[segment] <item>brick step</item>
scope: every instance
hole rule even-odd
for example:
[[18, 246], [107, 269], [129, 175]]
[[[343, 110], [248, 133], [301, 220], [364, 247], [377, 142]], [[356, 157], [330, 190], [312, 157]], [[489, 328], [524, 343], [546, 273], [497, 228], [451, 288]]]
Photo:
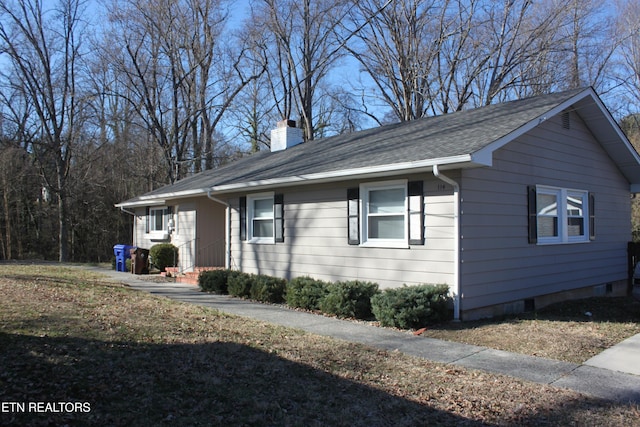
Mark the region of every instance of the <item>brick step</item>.
[[179, 283], [188, 284], [196, 286], [198, 285], [198, 277], [196, 276], [194, 277], [186, 275], [180, 275], [176, 277], [176, 282]]
[[[171, 277], [175, 277], [177, 283], [182, 283], [189, 284], [198, 285], [198, 278], [201, 272], [206, 271], [210, 271], [214, 270], [223, 269], [223, 267], [195, 267], [194, 271], [181, 273], [178, 273], [178, 268], [174, 267], [171, 267]], [[169, 272], [170, 267], [165, 269]]]
[[165, 270], [164, 275], [167, 277], [175, 277], [179, 274], [178, 273], [179, 268], [177, 267], [165, 267]]
[[220, 270], [224, 269], [224, 267], [194, 267], [194, 272], [199, 273], [205, 271]]

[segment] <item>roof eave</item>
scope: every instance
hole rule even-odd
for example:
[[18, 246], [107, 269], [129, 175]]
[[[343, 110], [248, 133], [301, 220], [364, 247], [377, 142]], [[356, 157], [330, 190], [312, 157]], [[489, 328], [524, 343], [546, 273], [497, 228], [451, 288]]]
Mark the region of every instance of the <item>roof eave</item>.
[[292, 185], [307, 185], [342, 181], [352, 179], [377, 178], [397, 175], [401, 173], [411, 173], [430, 172], [435, 164], [444, 169], [449, 169], [485, 166], [482, 162], [476, 159], [470, 154], [441, 158], [381, 165], [327, 172], [291, 176], [285, 177], [212, 186], [211, 193], [219, 194], [228, 193], [249, 189], [253, 191], [263, 190]]
[[144, 200], [126, 201], [113, 205], [117, 208], [131, 208], [151, 206], [156, 206], [163, 205], [166, 203], [165, 199], [158, 199], [154, 200]]
[[125, 208], [146, 206], [163, 205], [169, 200], [173, 200], [194, 197], [196, 197], [207, 194], [209, 188], [188, 190], [177, 192], [169, 192], [151, 195], [143, 195], [130, 201], [126, 201], [115, 205], [115, 207], [125, 207]]

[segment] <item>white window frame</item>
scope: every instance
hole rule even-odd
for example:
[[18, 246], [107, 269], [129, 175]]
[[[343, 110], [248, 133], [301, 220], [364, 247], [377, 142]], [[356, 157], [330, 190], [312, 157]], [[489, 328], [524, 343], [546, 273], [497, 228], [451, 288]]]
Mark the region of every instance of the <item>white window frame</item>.
[[[149, 218], [147, 219], [149, 222], [149, 233], [160, 233], [168, 231], [168, 221], [170, 216], [168, 206], [150, 206], [149, 209]], [[163, 218], [162, 225], [161, 229], [156, 228], [156, 216], [155, 212], [160, 211]]]
[[[546, 186], [536, 186], [536, 195], [543, 194], [556, 195], [557, 205], [556, 209], [558, 221], [558, 236], [548, 237], [539, 235], [540, 227], [538, 227], [538, 245], [553, 244], [581, 243], [590, 242], [590, 232], [589, 228], [590, 224], [589, 207], [589, 191]], [[583, 223], [583, 234], [576, 236], [570, 236], [569, 231], [568, 220], [570, 217], [577, 218], [581, 218]], [[581, 199], [582, 203], [582, 215], [569, 215], [568, 210], [568, 198]], [[537, 208], [536, 216], [540, 217], [540, 212]]]
[[[263, 193], [247, 196], [247, 222], [248, 242], [250, 243], [265, 244], [275, 244], [275, 220], [273, 207], [275, 202], [275, 195], [272, 193]], [[255, 202], [261, 200], [271, 200], [272, 210], [270, 220], [272, 224], [272, 234], [270, 237], [254, 236], [254, 220]], [[261, 218], [262, 221], [268, 221], [268, 218]]]
[[[407, 203], [408, 203], [407, 180], [392, 181], [368, 183], [360, 185], [361, 202], [361, 231], [362, 241], [360, 246], [380, 247], [391, 248], [409, 248], [409, 221]], [[382, 238], [375, 238], [369, 237], [369, 218], [375, 216], [375, 214], [370, 214], [369, 207], [370, 192], [390, 189], [402, 189], [403, 193], [403, 204], [402, 213], [397, 215], [403, 217], [403, 237], [398, 239]]]

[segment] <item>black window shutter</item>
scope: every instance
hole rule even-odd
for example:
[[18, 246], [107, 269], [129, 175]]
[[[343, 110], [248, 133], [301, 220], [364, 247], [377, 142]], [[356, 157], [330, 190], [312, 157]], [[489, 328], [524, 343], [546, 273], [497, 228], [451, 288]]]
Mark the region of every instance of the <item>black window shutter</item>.
[[148, 233], [150, 232], [150, 207], [146, 207], [146, 216], [145, 214], [146, 221], [145, 232]]
[[347, 188], [348, 210], [348, 245], [360, 245], [359, 214], [359, 188]]
[[239, 198], [239, 200], [240, 234], [240, 240], [244, 241], [247, 240], [247, 197], [243, 196]]
[[589, 193], [589, 240], [593, 241], [596, 237], [595, 218], [595, 196], [591, 193]]
[[528, 239], [529, 243], [533, 244], [537, 243], [537, 205], [536, 186], [528, 186]]
[[284, 242], [284, 207], [283, 194], [275, 194], [274, 199], [274, 232], [275, 242]]
[[409, 231], [409, 244], [414, 245], [424, 245], [424, 206], [423, 185], [423, 181], [413, 181], [408, 183], [408, 209]]

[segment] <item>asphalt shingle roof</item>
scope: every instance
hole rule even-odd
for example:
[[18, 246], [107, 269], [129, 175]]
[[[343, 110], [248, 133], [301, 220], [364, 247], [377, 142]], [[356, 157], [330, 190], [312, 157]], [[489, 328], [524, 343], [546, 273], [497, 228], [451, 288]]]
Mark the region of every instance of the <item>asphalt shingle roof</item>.
[[[304, 175], [326, 173], [359, 168], [373, 167], [433, 159], [440, 159], [471, 154], [504, 137], [570, 99], [586, 89], [578, 89], [559, 93], [545, 95], [438, 116], [403, 122], [308, 142], [275, 153], [264, 151], [245, 157], [219, 168], [206, 171], [143, 195], [144, 199], [195, 190], [204, 190], [216, 186], [247, 183]], [[139, 197], [122, 203], [127, 204], [140, 200]]]

